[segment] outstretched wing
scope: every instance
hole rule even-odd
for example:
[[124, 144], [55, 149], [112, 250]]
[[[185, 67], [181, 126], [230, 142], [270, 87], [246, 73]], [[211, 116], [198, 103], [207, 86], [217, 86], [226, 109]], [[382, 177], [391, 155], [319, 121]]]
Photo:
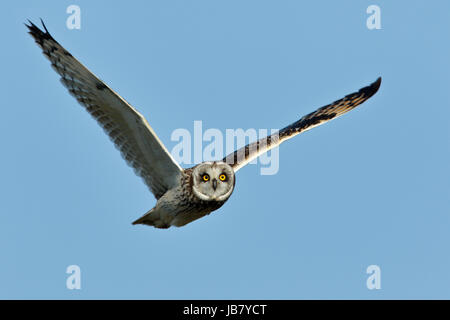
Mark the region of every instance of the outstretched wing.
[[223, 161], [229, 164], [233, 167], [234, 171], [238, 170], [260, 155], [279, 145], [283, 142], [299, 134], [322, 124], [340, 116], [361, 104], [375, 94], [379, 88], [381, 83], [381, 76], [375, 82], [368, 86], [361, 89], [357, 92], [348, 95], [343, 98], [321, 108], [303, 117], [299, 120], [271, 135], [249, 144], [226, 156]]
[[42, 21], [45, 32], [29, 21], [28, 29], [31, 35], [42, 49], [44, 54], [50, 61], [53, 68], [61, 77], [61, 82], [97, 121], [111, 139], [126, 161], [134, 170], [137, 175], [141, 176], [156, 198], [160, 197], [169, 189], [178, 184], [182, 169], [174, 160], [143, 116], [136, 110], [79, 62], [52, 37]]

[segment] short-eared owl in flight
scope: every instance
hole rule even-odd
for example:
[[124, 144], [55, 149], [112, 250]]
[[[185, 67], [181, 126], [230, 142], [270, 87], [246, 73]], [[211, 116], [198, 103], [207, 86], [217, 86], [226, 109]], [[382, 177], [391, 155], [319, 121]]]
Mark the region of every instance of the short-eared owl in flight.
[[282, 129], [277, 133], [254, 142], [234, 152], [220, 161], [204, 162], [184, 170], [174, 160], [144, 117], [121, 97], [86, 68], [52, 37], [43, 23], [43, 31], [30, 21], [27, 29], [50, 62], [53, 68], [61, 77], [61, 82], [78, 101], [97, 121], [120, 151], [126, 161], [143, 180], [157, 199], [157, 205], [132, 224], [145, 224], [159, 228], [180, 227], [206, 215], [219, 208], [226, 202], [233, 192], [235, 184], [235, 173], [253, 159], [300, 133], [340, 116], [361, 104], [376, 93], [381, 83], [381, 78], [360, 90], [304, 116], [297, 121]]

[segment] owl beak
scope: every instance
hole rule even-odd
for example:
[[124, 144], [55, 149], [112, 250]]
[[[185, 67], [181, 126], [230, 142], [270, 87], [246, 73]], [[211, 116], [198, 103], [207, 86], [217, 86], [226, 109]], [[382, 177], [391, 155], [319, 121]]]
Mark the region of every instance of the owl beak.
[[213, 189], [216, 190], [217, 186], [217, 180], [215, 179], [214, 178], [212, 182], [213, 184]]

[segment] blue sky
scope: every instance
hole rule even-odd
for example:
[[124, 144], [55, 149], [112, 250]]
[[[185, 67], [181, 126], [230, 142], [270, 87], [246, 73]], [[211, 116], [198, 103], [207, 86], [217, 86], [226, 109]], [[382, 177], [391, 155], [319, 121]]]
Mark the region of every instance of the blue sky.
[[[450, 232], [449, 199], [450, 155], [449, 142], [450, 92], [450, 46], [448, 40], [450, 1], [319, 1], [304, 3], [297, 1], [194, 1], [135, 1], [130, 4], [101, 1], [10, 1], [3, 4], [1, 60], [3, 97], [0, 134], [2, 146], [0, 196], [0, 298], [83, 299], [101, 298], [150, 299], [241, 299], [359, 299], [450, 298]], [[169, 138], [176, 127], [192, 130], [194, 120], [201, 120], [205, 128], [280, 128], [316, 109], [383, 77], [380, 91], [360, 108], [297, 137], [279, 147], [280, 169], [276, 175], [260, 176], [258, 166], [247, 166], [238, 172], [235, 192], [221, 209], [182, 228], [160, 229], [130, 225], [155, 204], [154, 196], [126, 164], [105, 134], [59, 83], [58, 77], [22, 25], [28, 18], [37, 23], [41, 16], [57, 41], [144, 114], [169, 150], [177, 144]], [[81, 290], [66, 289], [66, 267], [77, 264], [81, 269]], [[381, 269], [381, 290], [366, 289], [366, 267], [377, 264]], [[81, 7], [81, 30], [68, 30], [66, 8], [73, 3]], [[368, 30], [366, 8], [373, 3], [381, 7], [381, 30]]]

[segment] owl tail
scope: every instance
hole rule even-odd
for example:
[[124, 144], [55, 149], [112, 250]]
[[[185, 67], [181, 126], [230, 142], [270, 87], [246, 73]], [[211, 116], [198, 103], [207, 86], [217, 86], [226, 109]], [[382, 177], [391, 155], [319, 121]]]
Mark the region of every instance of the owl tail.
[[154, 208], [153, 208], [144, 215], [132, 223], [134, 225], [138, 224], [142, 224], [156, 227], [157, 228], [165, 229], [170, 227], [171, 226], [161, 220], [160, 213]]

